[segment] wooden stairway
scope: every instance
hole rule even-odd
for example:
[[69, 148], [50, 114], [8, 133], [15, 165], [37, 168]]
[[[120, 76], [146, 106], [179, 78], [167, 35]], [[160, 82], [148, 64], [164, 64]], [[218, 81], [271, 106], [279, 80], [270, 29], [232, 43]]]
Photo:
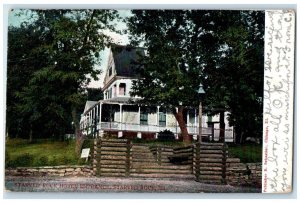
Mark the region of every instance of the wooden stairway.
[[131, 150], [132, 154], [132, 162], [130, 170], [130, 177], [139, 178], [152, 178], [183, 179], [194, 179], [194, 175], [192, 173], [191, 169], [191, 165], [175, 165], [169, 162], [167, 157], [170, 152], [169, 150], [163, 150], [167, 153], [161, 153], [160, 160], [157, 160], [157, 156], [155, 156], [148, 146], [138, 145], [133, 145]]
[[96, 175], [106, 177], [126, 177], [129, 175], [130, 153], [130, 148], [131, 146], [128, 140], [122, 139], [98, 139], [95, 148], [94, 153], [94, 155], [96, 151], [95, 159], [94, 168], [95, 166]]
[[226, 162], [227, 150], [226, 146], [222, 143], [201, 143], [201, 145], [197, 143], [194, 148], [193, 167], [193, 171], [196, 177], [197, 181], [204, 183], [221, 184], [225, 184], [226, 182], [225, 172]]
[[[220, 143], [198, 143], [190, 146], [173, 149], [169, 147], [158, 146], [152, 147], [140, 144], [132, 144], [129, 140], [123, 139], [99, 139], [95, 141], [93, 169], [95, 175], [107, 177], [127, 177], [136, 178], [183, 179], [196, 180], [203, 183], [222, 184], [226, 184], [226, 165], [227, 149], [226, 144]], [[181, 157], [187, 158], [179, 163], [176, 160]], [[175, 160], [175, 163], [170, 161], [170, 160]]]

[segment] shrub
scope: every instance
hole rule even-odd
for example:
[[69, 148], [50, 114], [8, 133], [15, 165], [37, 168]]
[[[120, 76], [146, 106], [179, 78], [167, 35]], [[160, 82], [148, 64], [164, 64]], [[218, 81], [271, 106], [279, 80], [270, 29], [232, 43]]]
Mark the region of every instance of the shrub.
[[72, 159], [70, 157], [63, 155], [65, 156], [59, 157], [58, 161], [59, 165], [64, 165], [71, 164], [72, 163]]
[[26, 153], [17, 157], [13, 160], [10, 160], [8, 164], [8, 167], [24, 167], [31, 166], [33, 162], [34, 158], [34, 156], [28, 153]]
[[174, 133], [169, 130], [163, 130], [165, 131], [160, 131], [158, 134], [157, 140], [158, 139], [160, 141], [173, 141], [175, 140], [175, 136]]
[[94, 139], [88, 139], [84, 140], [82, 147], [83, 148], [90, 148], [92, 151], [94, 144]]
[[5, 168], [12, 167], [11, 165], [10, 167], [11, 163], [11, 157], [7, 150], [5, 150]]
[[36, 165], [37, 166], [45, 166], [49, 165], [49, 162], [48, 157], [44, 156], [41, 156], [41, 158], [40, 156], [38, 160], [37, 158]]
[[58, 165], [59, 165], [59, 161], [55, 155], [53, 155], [50, 160], [49, 163], [49, 165], [53, 166]]

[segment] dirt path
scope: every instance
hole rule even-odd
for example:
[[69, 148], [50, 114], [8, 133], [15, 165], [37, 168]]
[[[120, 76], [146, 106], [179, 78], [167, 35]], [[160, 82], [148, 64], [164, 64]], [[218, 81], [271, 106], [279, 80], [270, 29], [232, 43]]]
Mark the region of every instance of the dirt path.
[[7, 191], [19, 191], [26, 192], [30, 191], [35, 192], [131, 192], [154, 193], [175, 192], [182, 193], [180, 192], [189, 193], [230, 193], [234, 192], [241, 193], [239, 192], [261, 193], [261, 188], [235, 187], [228, 185], [218, 185], [204, 184], [189, 180], [169, 180], [153, 179], [119, 178], [79, 177], [65, 177], [61, 178], [57, 177], [27, 177], [7, 176], [5, 179], [5, 186]]

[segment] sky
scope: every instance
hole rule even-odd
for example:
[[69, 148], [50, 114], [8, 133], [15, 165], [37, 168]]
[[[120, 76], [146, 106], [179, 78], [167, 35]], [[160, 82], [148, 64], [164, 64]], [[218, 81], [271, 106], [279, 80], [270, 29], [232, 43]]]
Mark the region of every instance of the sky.
[[[98, 82], [92, 79], [88, 87], [98, 88], [103, 87], [103, 83], [105, 72], [107, 66], [109, 54], [109, 48], [105, 48], [105, 50], [101, 51], [100, 54], [100, 58], [101, 62], [100, 65], [95, 65], [95, 68], [98, 69], [102, 70], [102, 72], [98, 78], [99, 78]], [[8, 25], [13, 26], [20, 26], [20, 25], [22, 21], [30, 19], [30, 11], [26, 14], [22, 15], [15, 15], [21, 10], [16, 10], [9, 11], [8, 20]], [[104, 30], [104, 32], [112, 38], [114, 42], [123, 45], [129, 44], [128, 34], [120, 34], [112, 32], [108, 30]], [[127, 25], [123, 22], [119, 22], [115, 21], [117, 30], [122, 30], [127, 29]], [[118, 10], [120, 16], [123, 18], [130, 16], [131, 14], [130, 10]]]

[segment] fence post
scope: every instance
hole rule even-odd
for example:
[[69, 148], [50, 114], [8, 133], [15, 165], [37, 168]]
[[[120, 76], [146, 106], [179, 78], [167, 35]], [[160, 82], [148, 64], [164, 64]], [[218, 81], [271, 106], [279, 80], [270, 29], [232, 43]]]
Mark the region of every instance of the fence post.
[[93, 161], [92, 160], [93, 167], [93, 175], [96, 176], [97, 170], [97, 139], [94, 139], [94, 146]]
[[130, 175], [131, 162], [130, 164], [131, 156], [131, 142], [132, 141], [128, 140], [126, 142], [126, 149], [127, 147], [126, 156], [126, 161], [125, 165], [126, 163], [125, 169], [126, 167], [125, 171], [126, 169], [125, 173], [126, 178], [127, 177], [131, 176]]
[[95, 155], [95, 163], [96, 161], [95, 168], [95, 175], [100, 176], [101, 176], [101, 169], [100, 171], [101, 165], [101, 139], [96, 139], [95, 143], [94, 141], [95, 145], [96, 152]]
[[161, 165], [161, 146], [158, 146], [158, 165]]
[[226, 170], [227, 166], [226, 164], [228, 151], [228, 147], [226, 143], [224, 143], [223, 145], [222, 152], [223, 150], [222, 165], [222, 175], [223, 183], [226, 184], [227, 184], [226, 177]]
[[195, 167], [195, 171], [196, 181], [198, 181], [199, 183], [200, 179], [200, 143], [196, 143], [195, 145], [194, 152], [195, 162], [194, 160]]

